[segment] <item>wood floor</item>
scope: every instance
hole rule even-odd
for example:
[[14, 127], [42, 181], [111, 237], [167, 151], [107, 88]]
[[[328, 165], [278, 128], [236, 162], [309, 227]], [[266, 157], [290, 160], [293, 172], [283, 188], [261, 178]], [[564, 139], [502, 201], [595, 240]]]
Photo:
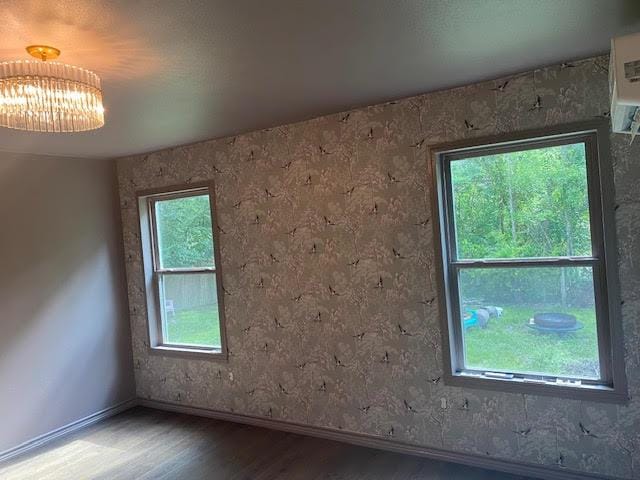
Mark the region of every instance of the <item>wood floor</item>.
[[87, 479], [122, 480], [142, 479], [147, 480], [193, 479], [222, 480], [261, 480], [282, 479], [381, 480], [524, 480], [523, 478], [479, 469], [348, 445], [340, 443], [221, 421], [138, 407], [56, 441], [0, 466], [0, 480], [76, 480]]

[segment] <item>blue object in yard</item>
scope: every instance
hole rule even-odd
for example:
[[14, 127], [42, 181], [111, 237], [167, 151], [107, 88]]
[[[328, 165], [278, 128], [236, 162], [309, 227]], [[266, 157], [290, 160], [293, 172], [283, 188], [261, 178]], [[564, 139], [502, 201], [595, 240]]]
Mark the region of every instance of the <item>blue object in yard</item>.
[[488, 324], [491, 314], [487, 308], [479, 308], [474, 310], [467, 309], [467, 314], [463, 319], [463, 324], [465, 329], [475, 326], [478, 326], [482, 328], [486, 328]]
[[475, 310], [467, 310], [467, 313], [464, 318], [463, 321], [464, 329], [469, 328], [478, 324], [478, 319], [477, 314]]

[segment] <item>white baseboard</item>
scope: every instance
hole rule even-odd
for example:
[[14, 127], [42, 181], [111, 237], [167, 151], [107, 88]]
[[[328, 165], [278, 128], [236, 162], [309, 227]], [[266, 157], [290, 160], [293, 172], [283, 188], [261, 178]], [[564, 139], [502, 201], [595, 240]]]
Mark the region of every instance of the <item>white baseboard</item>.
[[39, 436], [10, 449], [0, 452], [0, 464], [6, 461], [59, 438], [70, 434], [78, 430], [120, 413], [138, 405], [138, 400], [134, 398], [104, 409], [82, 418], [52, 431]]
[[138, 399], [138, 405], [150, 408], [228, 421], [320, 438], [361, 446], [422, 457], [525, 476], [549, 480], [624, 480], [616, 477], [609, 477], [549, 466], [497, 459], [473, 454], [461, 453], [420, 446], [360, 433], [312, 426], [266, 418], [188, 406], [166, 402], [146, 399]]

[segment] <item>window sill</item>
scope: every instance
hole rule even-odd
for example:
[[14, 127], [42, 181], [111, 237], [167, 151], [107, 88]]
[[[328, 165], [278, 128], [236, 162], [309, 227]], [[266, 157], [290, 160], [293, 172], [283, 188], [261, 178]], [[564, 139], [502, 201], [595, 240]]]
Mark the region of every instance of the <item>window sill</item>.
[[533, 395], [539, 395], [590, 401], [621, 404], [627, 404], [630, 398], [625, 390], [601, 385], [592, 385], [586, 384], [570, 386], [548, 382], [541, 382], [531, 381], [519, 378], [508, 379], [496, 378], [488, 378], [478, 374], [461, 372], [445, 375], [445, 384], [452, 386], [500, 391], [507, 393], [519, 393]]
[[207, 349], [183, 348], [176, 346], [170, 346], [160, 345], [149, 348], [150, 354], [155, 355], [176, 357], [183, 358], [194, 358], [225, 362], [228, 362], [228, 355], [220, 349]]

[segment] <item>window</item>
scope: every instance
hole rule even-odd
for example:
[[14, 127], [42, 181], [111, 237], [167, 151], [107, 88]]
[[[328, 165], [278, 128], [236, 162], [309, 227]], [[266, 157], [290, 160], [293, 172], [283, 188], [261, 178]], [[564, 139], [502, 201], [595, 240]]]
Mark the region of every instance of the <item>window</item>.
[[213, 190], [209, 185], [203, 187], [157, 192], [143, 192], [139, 197], [142, 243], [146, 284], [148, 317], [151, 348], [157, 351], [174, 351], [226, 356], [221, 287], [218, 247], [214, 234], [215, 218], [212, 206]]
[[626, 390], [623, 367], [613, 240], [611, 167], [606, 161], [606, 126], [590, 123], [507, 139], [490, 139], [433, 148], [439, 220], [436, 226], [436, 236], [441, 243], [443, 304], [446, 315], [444, 325], [444, 343], [448, 346], [447, 377], [451, 384], [555, 395], [625, 400]]

